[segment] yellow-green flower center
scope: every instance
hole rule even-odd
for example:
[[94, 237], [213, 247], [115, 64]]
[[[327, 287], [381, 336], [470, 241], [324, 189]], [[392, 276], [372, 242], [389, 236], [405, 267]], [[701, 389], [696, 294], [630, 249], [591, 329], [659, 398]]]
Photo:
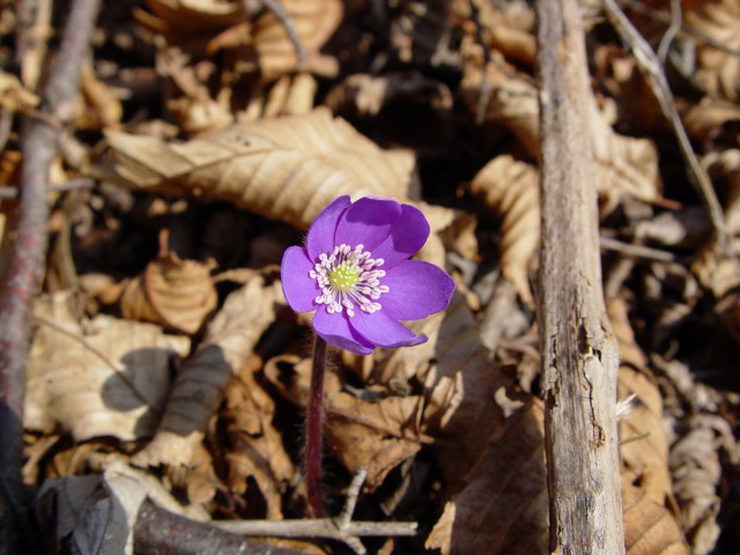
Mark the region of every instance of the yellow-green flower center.
[[331, 285], [340, 291], [346, 292], [352, 289], [360, 280], [361, 268], [356, 264], [345, 261], [339, 264], [329, 272], [328, 278]]

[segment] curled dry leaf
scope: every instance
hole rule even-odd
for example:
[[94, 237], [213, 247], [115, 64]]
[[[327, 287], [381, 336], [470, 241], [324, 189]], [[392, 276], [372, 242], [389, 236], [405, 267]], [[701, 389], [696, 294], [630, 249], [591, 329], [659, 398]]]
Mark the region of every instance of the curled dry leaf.
[[[657, 161], [657, 151], [651, 140], [623, 136], [614, 132], [607, 119], [597, 108], [593, 97], [587, 108], [592, 116], [586, 119], [592, 124], [589, 130], [596, 169], [595, 174], [600, 178], [596, 186], [607, 212], [614, 208], [622, 197], [626, 195], [648, 202], [660, 199], [659, 187], [660, 183]], [[539, 111], [536, 87], [531, 80], [503, 67], [504, 62], [495, 56], [486, 69], [491, 92], [485, 111], [485, 121], [503, 124], [516, 136], [532, 158], [537, 158], [539, 151]], [[480, 62], [471, 59], [466, 65], [465, 73], [461, 86], [461, 94], [471, 110], [475, 111], [482, 100], [481, 92], [483, 75]]]
[[241, 495], [247, 490], [247, 478], [253, 477], [267, 504], [267, 518], [273, 520], [282, 520], [281, 495], [287, 482], [293, 478], [295, 471], [293, 464], [284, 447], [282, 435], [272, 424], [275, 411], [275, 402], [255, 378], [255, 372], [262, 368], [261, 359], [254, 357], [240, 368], [237, 379], [233, 380], [225, 394], [225, 407], [221, 414], [227, 430], [229, 445], [226, 456], [229, 471], [228, 478], [229, 490]]
[[140, 11], [134, 13], [140, 22], [157, 31], [165, 33], [171, 40], [176, 41], [181, 37], [191, 37], [195, 34], [211, 32], [235, 24], [243, 20], [244, 16], [240, 2], [236, 0], [227, 1], [211, 0], [146, 0], [146, 4], [156, 16]]
[[110, 164], [105, 167], [114, 181], [129, 188], [229, 201], [242, 208], [306, 228], [324, 206], [341, 194], [351, 194], [356, 197], [374, 195], [404, 198], [414, 162], [413, 155], [383, 151], [340, 118], [333, 118], [327, 109], [318, 109], [303, 117], [286, 117], [234, 125], [224, 130], [182, 143], [167, 143], [150, 136], [136, 136], [118, 132], [108, 132], [107, 140], [111, 156]]
[[721, 100], [710, 97], [704, 97], [701, 102], [692, 106], [683, 118], [687, 131], [695, 140], [704, 141], [710, 140], [719, 133], [724, 125], [734, 122], [736, 124], [740, 123], [740, 106], [736, 103]]
[[244, 286], [229, 295], [220, 311], [208, 325], [204, 339], [196, 351], [183, 364], [170, 391], [165, 411], [152, 442], [133, 458], [134, 463], [141, 466], [165, 464], [190, 466], [196, 448], [202, 441], [208, 421], [215, 412], [226, 388], [253, 351], [256, 343], [275, 317], [273, 305], [279, 294], [279, 282], [266, 286], [262, 277], [257, 275]]
[[631, 409], [619, 423], [624, 522], [627, 549], [629, 553], [689, 553], [676, 518], [671, 488], [671, 481], [668, 465], [668, 439], [664, 431], [662, 399], [657, 384], [646, 368], [646, 359], [637, 344], [629, 322], [625, 303], [620, 298], [609, 298], [607, 302], [607, 312], [620, 349], [621, 362], [618, 384], [618, 399], [623, 400], [634, 394], [636, 400]]
[[186, 355], [190, 346], [188, 338], [166, 335], [159, 326], [121, 320], [104, 315], [97, 316], [91, 320], [79, 322], [73, 317], [70, 292], [62, 292], [39, 299], [34, 310], [37, 326], [29, 356], [25, 419], [26, 428], [51, 432], [57, 424], [70, 432], [76, 441], [107, 435], [126, 441], [152, 435], [163, 409], [170, 383], [171, 364], [175, 358]]
[[[717, 49], [697, 38], [697, 69], [694, 75], [694, 82], [712, 96], [735, 102], [740, 100], [740, 58], [736, 55]], [[684, 14], [684, 22], [688, 25], [710, 37], [718, 43], [736, 51], [740, 50], [740, 4], [735, 0], [707, 0], [699, 2], [692, 2]]]
[[690, 431], [672, 447], [670, 455], [670, 465], [675, 481], [674, 490], [680, 510], [681, 523], [686, 531], [693, 553], [706, 554], [713, 552], [720, 533], [720, 527], [717, 521], [721, 500], [717, 491], [722, 473], [722, 466], [718, 452], [723, 445], [727, 448], [730, 461], [736, 464], [738, 460], [736, 455], [737, 449], [731, 428], [727, 421], [718, 416], [696, 415], [689, 423]]
[[0, 69], [0, 106], [4, 109], [10, 112], [14, 112], [35, 107], [39, 104], [40, 100], [34, 93], [24, 87], [17, 77]]
[[[365, 487], [372, 491], [382, 484], [388, 472], [417, 453], [421, 446], [416, 417], [421, 399], [417, 396], [390, 396], [370, 401], [343, 391], [336, 373], [328, 372], [325, 379], [325, 399], [324, 406], [327, 417], [325, 432], [328, 446], [350, 473], [355, 474], [361, 466], [367, 469]], [[311, 359], [302, 359], [293, 355], [283, 355], [268, 361], [265, 368], [265, 375], [284, 397], [301, 406], [306, 406], [308, 397], [311, 371]]]
[[539, 244], [540, 228], [539, 188], [537, 171], [527, 164], [518, 161], [509, 155], [501, 155], [491, 161], [478, 172], [471, 184], [471, 191], [482, 198], [488, 207], [502, 219], [501, 228], [501, 255], [500, 266], [505, 277], [510, 280], [523, 300], [531, 305], [533, 300], [529, 284], [529, 272], [530, 264]]
[[319, 51], [339, 25], [343, 16], [343, 3], [339, 0], [281, 0], [279, 5], [291, 21], [299, 41], [308, 56], [304, 67], [300, 67], [294, 44], [290, 39], [285, 23], [270, 10], [265, 10], [256, 18], [248, 22], [241, 22], [219, 34], [209, 42], [208, 52], [212, 54], [224, 48], [239, 48], [241, 70], [252, 71], [258, 69], [265, 78], [272, 79], [298, 69], [310, 69], [319, 73], [336, 74], [336, 62], [332, 59], [321, 55]]
[[147, 321], [159, 324], [167, 328], [188, 334], [192, 334], [199, 330], [203, 322], [216, 306], [218, 299], [211, 273], [216, 263], [211, 260], [205, 263], [181, 259], [171, 252], [165, 252], [149, 263], [143, 273], [127, 283], [119, 301], [122, 314], [126, 319]]

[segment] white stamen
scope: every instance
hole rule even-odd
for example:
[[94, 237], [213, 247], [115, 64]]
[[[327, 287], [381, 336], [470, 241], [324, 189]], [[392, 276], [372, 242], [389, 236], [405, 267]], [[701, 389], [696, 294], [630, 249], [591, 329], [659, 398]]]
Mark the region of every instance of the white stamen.
[[373, 259], [370, 252], [364, 250], [364, 245], [358, 244], [354, 248], [347, 244], [341, 244], [334, 247], [332, 253], [323, 253], [319, 255], [319, 260], [309, 272], [309, 277], [315, 280], [323, 293], [315, 298], [316, 304], [325, 304], [330, 314], [346, 312], [349, 317], [354, 317], [356, 308], [371, 314], [381, 309], [382, 305], [377, 302], [381, 295], [389, 292], [389, 286], [380, 284], [380, 279], [386, 276], [386, 271], [377, 269], [385, 263], [382, 258]]

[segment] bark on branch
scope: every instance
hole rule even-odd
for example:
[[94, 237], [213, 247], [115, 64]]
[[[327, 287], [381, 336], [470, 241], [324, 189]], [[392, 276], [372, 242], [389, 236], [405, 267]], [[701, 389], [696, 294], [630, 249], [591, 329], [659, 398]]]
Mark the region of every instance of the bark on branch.
[[40, 112], [45, 118], [27, 118], [23, 125], [21, 142], [22, 152], [20, 215], [13, 250], [4, 280], [4, 288], [0, 297], [0, 407], [0, 529], [0, 552], [13, 552], [19, 515], [23, 514], [20, 473], [23, 443], [22, 435], [23, 405], [25, 393], [25, 366], [31, 301], [37, 292], [43, 271], [47, 240], [48, 197], [47, 184], [49, 168], [56, 153], [61, 126], [50, 122], [63, 123], [71, 118], [79, 82], [79, 69], [88, 45], [98, 8], [99, 0], [76, 0], [73, 4], [66, 25], [60, 53], [43, 92], [44, 104]]
[[595, 176], [587, 120], [592, 99], [589, 84], [581, 19], [576, 0], [538, 0], [538, 69], [541, 82], [540, 109], [542, 231], [538, 312], [543, 370], [542, 390], [546, 405], [545, 431], [550, 511], [550, 548], [555, 553], [624, 553], [624, 544], [619, 479], [617, 424], [615, 415], [618, 350], [606, 317], [601, 280]]

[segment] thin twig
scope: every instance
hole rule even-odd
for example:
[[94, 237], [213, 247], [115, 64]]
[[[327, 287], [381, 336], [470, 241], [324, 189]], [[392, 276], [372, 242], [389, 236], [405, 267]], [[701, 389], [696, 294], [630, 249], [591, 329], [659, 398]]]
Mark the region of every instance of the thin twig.
[[632, 257], [639, 257], [664, 262], [674, 262], [676, 258], [672, 253], [640, 245], [626, 243], [604, 236], [600, 236], [600, 244], [602, 248], [619, 252]]
[[[9, 497], [6, 501], [14, 508], [17, 517], [23, 521], [21, 499], [22, 430], [26, 355], [29, 336], [30, 306], [41, 280], [47, 243], [46, 227], [49, 212], [47, 192], [48, 175], [52, 160], [56, 154], [59, 129], [39, 119], [25, 118], [21, 140], [22, 153], [20, 213], [14, 246], [5, 277], [4, 288], [0, 297], [0, 392], [1, 400], [0, 423], [0, 478]], [[42, 113], [53, 121], [68, 122], [73, 115], [75, 98], [79, 84], [79, 70], [90, 39], [99, 4], [99, 0], [74, 0], [65, 29], [60, 52], [43, 93]]]
[[673, 100], [673, 96], [658, 58], [650, 46], [626, 17], [614, 0], [602, 0], [605, 10], [612, 24], [626, 45], [630, 48], [639, 67], [658, 102], [664, 115], [670, 122], [678, 141], [681, 152], [688, 166], [690, 180], [697, 188], [707, 210], [720, 246], [726, 253], [730, 253], [730, 236], [724, 218], [722, 209], [708, 175], [699, 162], [694, 152]]
[[[65, 192], [73, 190], [93, 188], [95, 182], [91, 179], [86, 177], [80, 177], [68, 180], [61, 183], [48, 185], [47, 188], [47, 192]], [[7, 186], [0, 186], [0, 199], [9, 199], [18, 198], [20, 191], [18, 188]]]
[[[733, 56], [740, 57], [740, 50], [734, 49], [713, 38], [702, 31], [685, 23], [681, 25], [681, 35], [687, 35], [695, 37], [713, 48], [724, 52]], [[653, 8], [640, 0], [624, 0], [625, 4], [632, 10], [648, 16], [659, 22], [670, 25], [672, 21], [672, 17], [664, 14], [660, 11]]]
[[344, 530], [340, 532], [333, 518], [324, 518], [322, 519], [291, 519], [279, 521], [271, 520], [246, 520], [242, 521], [228, 520], [215, 520], [210, 523], [229, 532], [250, 536], [295, 537], [319, 537], [344, 541], [347, 536], [361, 537], [382, 536], [414, 536], [417, 532], [417, 522], [386, 522], [356, 521], [350, 522]]
[[680, 30], [682, 25], [682, 21], [681, 0], [671, 0], [671, 22], [668, 28], [665, 32], [660, 41], [657, 53], [658, 57], [663, 65], [665, 65], [665, 61], [672, 43], [674, 39]]

